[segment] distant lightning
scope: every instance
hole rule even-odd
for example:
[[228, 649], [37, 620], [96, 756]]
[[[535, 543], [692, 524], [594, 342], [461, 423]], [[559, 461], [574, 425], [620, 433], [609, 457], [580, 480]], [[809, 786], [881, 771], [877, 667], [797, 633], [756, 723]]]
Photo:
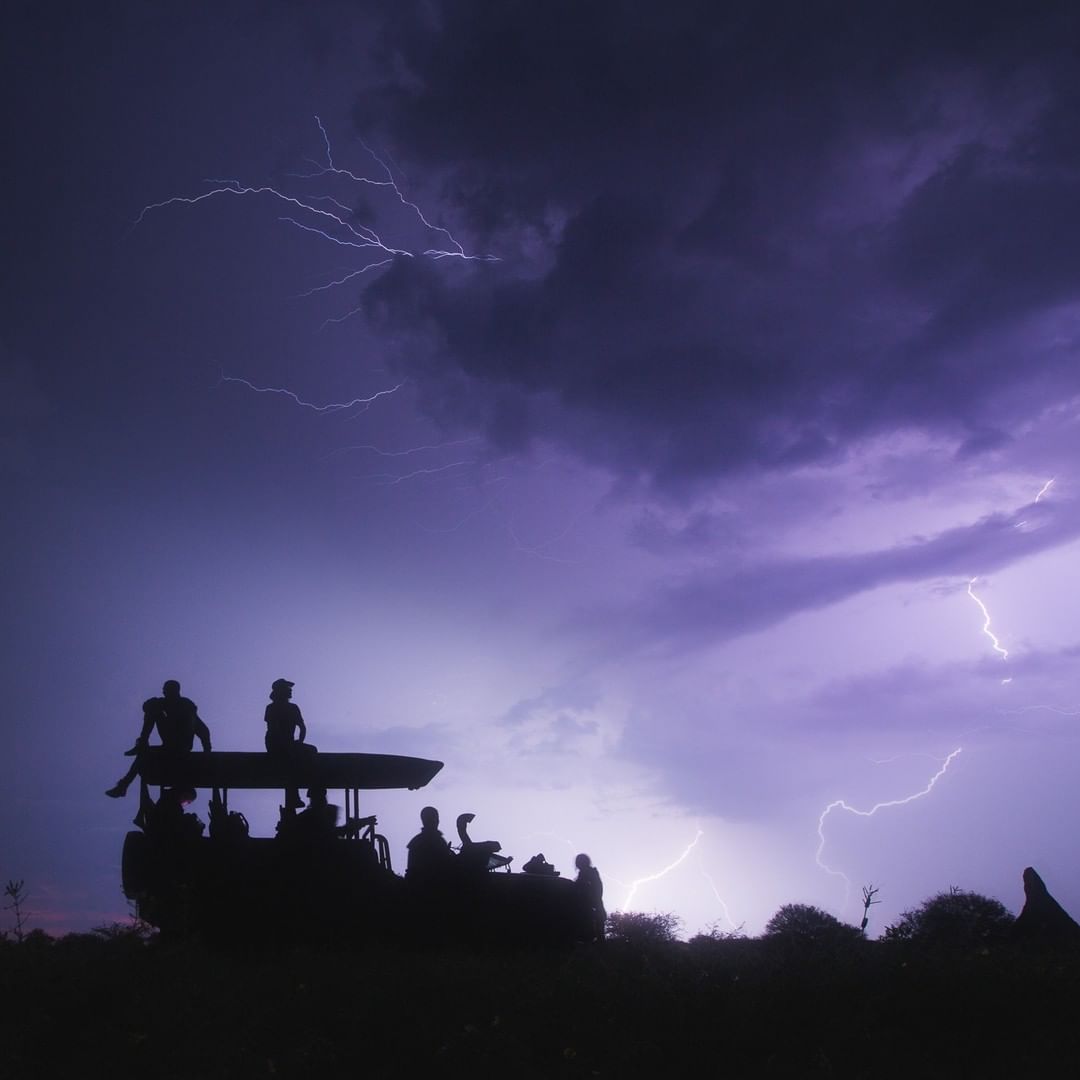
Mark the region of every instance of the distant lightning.
[[[1042, 487], [1033, 499], [1034, 504], [1038, 504], [1049, 491], [1051, 487], [1056, 481], [1056, 477], [1052, 477], [1044, 483]], [[1027, 520], [1023, 519], [1015, 523], [1014, 527], [1020, 529], [1029, 524]]]
[[[320, 118], [316, 115], [315, 120], [325, 148], [326, 165], [308, 159], [313, 171], [294, 175], [294, 179], [306, 181], [335, 177], [357, 184], [385, 189], [412, 214], [416, 222], [430, 235], [437, 236], [446, 243], [414, 250], [391, 242], [370, 225], [358, 221], [353, 210], [331, 194], [298, 195], [270, 184], [247, 184], [235, 179], [209, 180], [210, 189], [194, 195], [175, 195], [143, 206], [132, 227], [139, 227], [149, 214], [175, 206], [194, 206], [212, 199], [227, 197], [251, 199], [261, 197], [275, 201], [283, 210], [280, 221], [338, 247], [370, 252], [371, 256], [359, 266], [348, 268], [345, 274], [301, 294], [306, 296], [344, 286], [366, 273], [383, 268], [400, 258], [455, 259], [466, 261], [498, 262], [497, 255], [469, 253], [446, 227], [432, 223], [416, 202], [406, 196], [387, 163], [361, 141], [361, 145], [385, 174], [385, 178], [370, 177], [338, 166], [335, 162], [330, 139]], [[346, 319], [361, 309], [355, 308], [345, 314], [324, 321], [323, 326]]]
[[[286, 188], [275, 183], [250, 183], [234, 178], [213, 178], [203, 181], [208, 189], [194, 194], [176, 194], [143, 206], [132, 226], [141, 227], [149, 216], [176, 207], [195, 207], [211, 200], [229, 199], [258, 200], [279, 208], [278, 220], [296, 230], [354, 254], [354, 265], [337, 265], [321, 284], [315, 284], [298, 295], [303, 298], [363, 284], [365, 280], [402, 259], [456, 259], [464, 261], [499, 262], [498, 256], [470, 253], [448, 228], [434, 222], [415, 200], [409, 198], [387, 162], [360, 140], [364, 150], [379, 169], [374, 177], [342, 167], [337, 161], [327, 128], [317, 114], [314, 119], [320, 137], [322, 161], [307, 157], [307, 171], [291, 174], [291, 182]], [[387, 192], [387, 198], [405, 208], [414, 222], [409, 228], [428, 242], [413, 244], [385, 235], [381, 227], [360, 220], [341, 185], [359, 185]], [[263, 385], [223, 373], [220, 381], [240, 384], [255, 393], [286, 396], [297, 406], [319, 414], [350, 414], [350, 418], [360, 415], [380, 399], [401, 390], [403, 381], [369, 395], [345, 401], [322, 403], [307, 400], [285, 386]], [[399, 475], [385, 474], [372, 478], [392, 486], [416, 478], [457, 469], [477, 462], [457, 460], [437, 466], [418, 469]], [[349, 310], [323, 319], [320, 330], [363, 312], [363, 306], [354, 304]], [[363, 447], [384, 457], [402, 456], [440, 447], [426, 446], [386, 452], [376, 447]], [[320, 180], [325, 181], [322, 191], [312, 192]], [[469, 439], [440, 444], [451, 447]], [[396, 209], [394, 221], [404, 220]]]
[[400, 383], [388, 389], [378, 391], [367, 397], [359, 397], [343, 402], [334, 402], [320, 405], [302, 399], [294, 392], [286, 388], [278, 387], [259, 386], [243, 378], [222, 374], [219, 381], [242, 384], [254, 392], [283, 395], [294, 401], [297, 405], [319, 413], [334, 413], [346, 411], [369, 405], [380, 398], [390, 395], [400, 390], [404, 383]]
[[350, 281], [369, 271], [390, 265], [392, 260], [388, 258], [369, 264], [357, 269], [352, 269], [343, 276], [332, 280], [322, 285], [316, 286], [298, 294], [298, 298], [307, 298], [319, 292], [325, 291], [345, 285]]
[[902, 759], [917, 757], [924, 758], [934, 761], [940, 760], [932, 754], [920, 752], [909, 752], [895, 755], [884, 759], [866, 758], [869, 763], [876, 765], [881, 765], [890, 764]]
[[1054, 705], [1038, 704], [1034, 704], [1011, 709], [1000, 710], [1002, 715], [1018, 715], [1033, 711], [1047, 711], [1057, 715], [1069, 717], [1074, 716], [1080, 716], [1080, 708], [1066, 708]]
[[739, 926], [735, 923], [730, 914], [729, 909], [725, 901], [719, 892], [712, 877], [702, 868], [701, 873], [708, 883], [712, 891], [714, 896], [722, 911], [723, 917], [733, 930], [738, 930]]
[[872, 817], [880, 810], [908, 804], [929, 794], [937, 783], [945, 774], [952, 761], [963, 751], [959, 746], [945, 758], [939, 769], [931, 778], [925, 788], [911, 795], [902, 798], [877, 803], [868, 810], [861, 810], [851, 806], [842, 799], [835, 800], [826, 806], [819, 818], [817, 831], [819, 838], [819, 844], [815, 856], [818, 867], [830, 875], [842, 878], [845, 883], [845, 906], [850, 894], [851, 882], [847, 875], [825, 863], [822, 857], [826, 842], [824, 830], [825, 821], [833, 810], [840, 809], [860, 817]]
[[336, 448], [324, 456], [323, 461], [350, 451], [366, 451], [374, 453], [381, 457], [392, 458], [410, 456], [421, 452], [439, 450], [450, 447], [474, 443], [481, 441], [479, 436], [472, 436], [464, 438], [433, 444], [427, 444], [394, 451], [386, 450], [372, 444], [355, 444]]
[[657, 873], [635, 880], [630, 884], [628, 892], [620, 910], [624, 912], [628, 911], [631, 903], [639, 887], [644, 884], [658, 880], [663, 877], [683, 863], [693, 850], [703, 835], [702, 830], [698, 829], [693, 839], [676, 859]]
[[535, 831], [523, 836], [522, 840], [528, 840], [535, 837], [540, 838], [546, 837], [557, 841], [576, 853], [581, 851], [581, 847], [568, 838], [549, 831]]
[[455, 468], [469, 466], [477, 464], [475, 460], [459, 460], [432, 467], [420, 468], [404, 474], [370, 474], [356, 478], [380, 481], [380, 486], [395, 486], [406, 481], [420, 477], [439, 474]]
[[982, 632], [990, 639], [993, 649], [1001, 655], [1003, 661], [1007, 660], [1009, 653], [1001, 644], [990, 628], [991, 624], [991, 617], [988, 610], [983, 602], [974, 592], [972, 587], [978, 579], [974, 577], [967, 582], [967, 593], [980, 609], [984, 617]]

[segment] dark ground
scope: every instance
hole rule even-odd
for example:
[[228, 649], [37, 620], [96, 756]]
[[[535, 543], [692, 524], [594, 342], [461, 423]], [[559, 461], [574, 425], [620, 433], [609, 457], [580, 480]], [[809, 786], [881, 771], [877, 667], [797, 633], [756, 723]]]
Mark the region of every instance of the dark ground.
[[13, 1080], [82, 1076], [175, 1078], [476, 1076], [561, 1077], [715, 1076], [720, 1077], [1033, 1077], [1046, 1068], [1067, 1076], [1080, 1063], [1080, 957], [1002, 948], [942, 957], [869, 941], [839, 953], [782, 948], [763, 940], [711, 940], [640, 947], [624, 942], [546, 953], [285, 950], [263, 955], [223, 955], [185, 944], [143, 943], [128, 933], [110, 938], [76, 934], [54, 942], [37, 934], [21, 944], [0, 941], [0, 1074]]

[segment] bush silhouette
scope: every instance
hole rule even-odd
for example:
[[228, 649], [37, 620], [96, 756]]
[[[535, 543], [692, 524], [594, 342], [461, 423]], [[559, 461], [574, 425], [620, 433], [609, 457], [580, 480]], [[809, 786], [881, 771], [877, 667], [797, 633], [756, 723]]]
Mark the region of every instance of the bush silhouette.
[[857, 928], [842, 922], [830, 914], [812, 905], [794, 903], [782, 905], [768, 922], [763, 933], [764, 938], [800, 946], [845, 946], [861, 940], [861, 933]]
[[884, 936], [886, 941], [912, 944], [937, 949], [960, 949], [975, 948], [999, 942], [1008, 937], [1014, 918], [998, 900], [954, 887], [925, 900], [917, 909], [902, 913], [900, 920], [886, 928]]
[[613, 912], [608, 915], [606, 925], [606, 936], [608, 940], [620, 941], [639, 947], [649, 947], [674, 942], [682, 923], [677, 916], [669, 913], [648, 914], [637, 912]]

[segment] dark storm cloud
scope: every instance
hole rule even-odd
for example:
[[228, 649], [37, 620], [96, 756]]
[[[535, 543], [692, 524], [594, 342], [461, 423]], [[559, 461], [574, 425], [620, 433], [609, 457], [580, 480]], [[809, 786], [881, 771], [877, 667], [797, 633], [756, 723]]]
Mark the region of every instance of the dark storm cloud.
[[367, 312], [381, 328], [409, 338], [407, 363], [427, 381], [427, 403], [444, 417], [485, 425], [496, 443], [517, 449], [540, 431], [631, 477], [675, 488], [724, 470], [827, 460], [858, 436], [896, 427], [933, 427], [975, 452], [1040, 402], [1006, 394], [1017, 381], [1042, 375], [1042, 400], [1072, 379], [1070, 357], [1043, 352], [1040, 372], [988, 347], [988, 339], [1075, 297], [1080, 283], [1079, 140], [1066, 120], [1080, 84], [1069, 59], [1078, 21], [1068, 6], [818, 5], [652, 6], [454, 2], [395, 13], [385, 31], [386, 80], [356, 107], [356, 124], [443, 181], [468, 235], [505, 259], [463, 274], [461, 265], [400, 263], [367, 292]]
[[1056, 547], [1080, 535], [1080, 503], [1059, 503], [1055, 508], [1035, 503], [1012, 515], [992, 514], [973, 524], [950, 529], [933, 536], [917, 538], [890, 548], [862, 553], [784, 559], [731, 569], [723, 567], [690, 575], [675, 585], [662, 589], [613, 620], [611, 611], [589, 621], [592, 628], [613, 624], [621, 627], [621, 644], [660, 643], [681, 649], [714, 644], [767, 628], [799, 612], [817, 610], [879, 586], [944, 577], [964, 579], [994, 571], [1030, 555]]

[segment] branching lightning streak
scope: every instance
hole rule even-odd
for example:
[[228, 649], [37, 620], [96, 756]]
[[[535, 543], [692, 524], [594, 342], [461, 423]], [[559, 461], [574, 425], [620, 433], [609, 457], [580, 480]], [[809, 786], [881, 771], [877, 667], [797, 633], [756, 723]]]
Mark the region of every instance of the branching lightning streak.
[[538, 831], [527, 834], [521, 838], [525, 841], [535, 837], [538, 838], [547, 837], [567, 846], [572, 851], [576, 853], [581, 851], [581, 847], [567, 838], [555, 833], [547, 831]]
[[[332, 195], [324, 194], [301, 197], [269, 184], [249, 185], [237, 180], [208, 180], [211, 189], [196, 195], [177, 195], [143, 206], [134, 223], [134, 227], [141, 225], [149, 213], [176, 205], [193, 206], [220, 196], [251, 197], [265, 196], [289, 207], [303, 218], [283, 215], [280, 220], [337, 246], [378, 253], [378, 257], [324, 285], [316, 287], [301, 295], [307, 296], [347, 284], [360, 275], [389, 265], [394, 259], [424, 257], [434, 260], [453, 258], [469, 261], [498, 262], [498, 256], [470, 254], [446, 227], [432, 223], [417, 204], [405, 195], [387, 164], [361, 140], [364, 149], [387, 175], [385, 179], [371, 178], [337, 166], [334, 161], [330, 139], [320, 118], [315, 119], [325, 147], [327, 165], [308, 160], [314, 171], [296, 175], [296, 179], [309, 180], [330, 176], [343, 178], [354, 183], [388, 189], [427, 231], [446, 238], [447, 247], [429, 247], [416, 251], [392, 245], [370, 226], [356, 221], [354, 211]], [[323, 323], [342, 321], [360, 309]]]
[[[346, 284], [353, 279], [369, 271], [389, 265], [393, 261], [389, 258], [366, 265], [361, 268], [349, 271], [345, 276], [331, 281], [319, 286], [315, 286], [296, 296], [301, 299], [310, 297], [319, 292], [326, 291]], [[327, 320], [328, 323], [336, 320]], [[343, 321], [339, 319], [335, 321]]]
[[847, 875], [841, 871], [833, 869], [823, 861], [822, 857], [826, 841], [824, 831], [825, 819], [836, 809], [840, 809], [860, 817], [872, 817], [880, 810], [905, 805], [929, 794], [937, 783], [945, 774], [952, 761], [963, 751], [959, 746], [945, 758], [939, 769], [929, 781], [924, 789], [903, 798], [879, 802], [868, 810], [861, 810], [851, 806], [842, 799], [834, 800], [824, 809], [819, 818], [817, 831], [819, 838], [819, 844], [815, 856], [818, 867], [830, 875], [842, 878], [845, 883], [845, 907], [849, 897], [851, 882]]
[[626, 897], [620, 909], [623, 913], [627, 911], [639, 887], [644, 884], [658, 880], [676, 868], [686, 860], [703, 835], [703, 831], [699, 828], [694, 838], [675, 860], [661, 870], [651, 875], [635, 880], [631, 883]]
[[382, 481], [380, 486], [395, 486], [407, 480], [414, 479], [421, 476], [432, 475], [445, 472], [451, 469], [476, 464], [472, 459], [451, 462], [438, 466], [417, 469], [405, 474], [370, 474], [356, 478]]
[[396, 451], [388, 451], [371, 444], [357, 444], [337, 448], [325, 455], [324, 460], [337, 456], [343, 453], [359, 450], [372, 452], [381, 457], [392, 458], [409, 456], [426, 451], [438, 450], [450, 447], [474, 443], [481, 441], [477, 435], [440, 443], [423, 445]]
[[967, 582], [967, 593], [979, 607], [984, 617], [982, 632], [990, 639], [993, 649], [1001, 655], [1003, 661], [1007, 660], [1009, 653], [1000, 643], [998, 639], [991, 630], [991, 617], [984, 603], [973, 591], [972, 587], [978, 579], [974, 577]]
[[925, 758], [935, 761], [940, 760], [931, 754], [919, 752], [909, 752], [895, 755], [884, 759], [866, 758], [867, 761], [875, 765], [881, 765], [890, 764], [902, 759], [916, 757]]
[[1018, 715], [1033, 711], [1048, 711], [1056, 715], [1069, 717], [1074, 716], [1080, 716], [1080, 708], [1066, 708], [1054, 705], [1038, 704], [1034, 704], [1011, 709], [1000, 710], [1002, 715]]
[[403, 382], [385, 390], [378, 391], [367, 397], [358, 397], [346, 402], [329, 403], [321, 405], [303, 400], [294, 392], [286, 388], [258, 386], [245, 379], [222, 374], [219, 381], [237, 383], [247, 387], [257, 393], [279, 394], [291, 398], [297, 405], [319, 413], [331, 413], [342, 412], [363, 406], [368, 406], [379, 398], [392, 394], [401, 389]]

